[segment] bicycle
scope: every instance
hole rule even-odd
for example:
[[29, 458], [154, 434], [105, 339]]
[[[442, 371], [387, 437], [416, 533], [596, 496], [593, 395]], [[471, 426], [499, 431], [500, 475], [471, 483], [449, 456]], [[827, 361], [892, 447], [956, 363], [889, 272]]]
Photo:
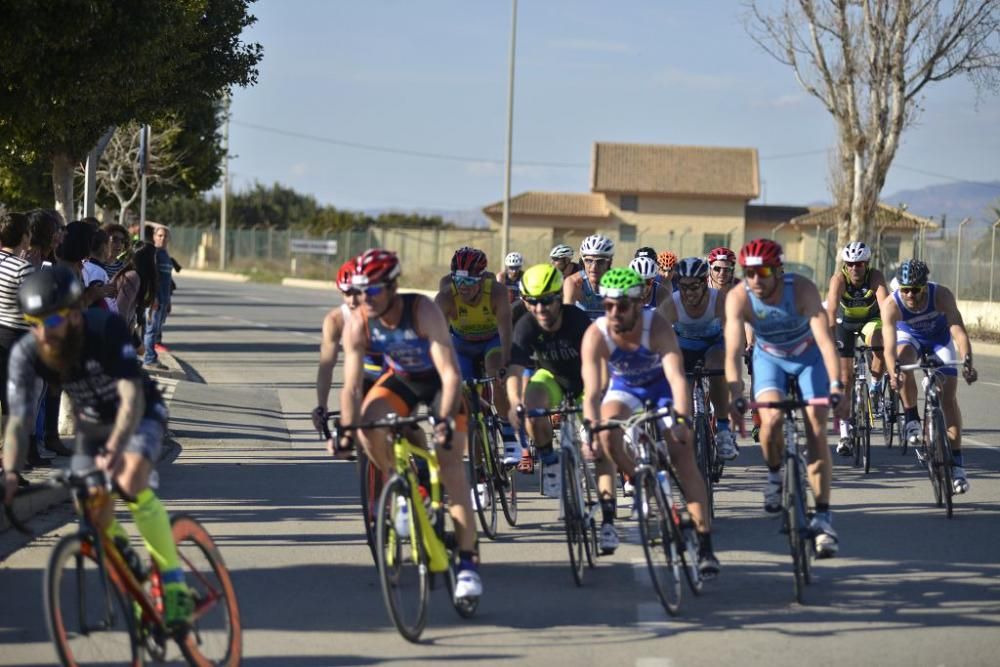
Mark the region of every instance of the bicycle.
[[705, 482], [710, 516], [714, 518], [714, 485], [720, 481], [726, 463], [718, 454], [714, 440], [714, 428], [709, 413], [710, 406], [706, 400], [704, 383], [704, 379], [725, 374], [723, 369], [705, 369], [700, 359], [691, 372], [686, 373], [692, 385], [692, 419], [696, 459], [699, 470]]
[[[97, 517], [106, 503], [114, 501], [114, 486], [102, 470], [90, 470], [82, 472], [59, 471], [49, 482], [18, 491], [21, 495], [56, 485], [69, 488], [78, 516], [78, 531], [60, 538], [50, 554], [44, 577], [44, 600], [47, 627], [61, 663], [68, 666], [97, 662], [142, 665], [144, 652], [156, 663], [166, 660], [169, 641], [175, 641], [188, 664], [234, 666], [240, 664], [242, 652], [242, 627], [234, 587], [224, 562], [208, 531], [191, 516], [180, 514], [171, 517], [171, 528], [185, 576], [195, 604], [190, 626], [178, 632], [165, 626], [162, 576], [153, 560], [143, 567], [136, 557], [131, 566], [116, 541], [98, 527]], [[31, 530], [15, 519], [7, 507], [7, 516], [17, 530], [31, 535]]]
[[934, 493], [935, 502], [938, 507], [945, 507], [947, 518], [953, 518], [953, 496], [954, 492], [952, 468], [952, 454], [940, 401], [942, 375], [939, 369], [949, 366], [961, 366], [963, 362], [944, 362], [931, 353], [924, 353], [918, 362], [898, 366], [900, 372], [909, 372], [919, 370], [923, 372], [922, 388], [924, 395], [924, 405], [923, 432], [920, 442], [913, 445], [919, 446], [921, 464], [926, 466]]
[[680, 609], [682, 585], [681, 571], [694, 595], [700, 595], [703, 583], [698, 564], [699, 540], [692, 517], [686, 508], [687, 504], [685, 493], [673, 467], [662, 429], [673, 416], [671, 408], [652, 409], [649, 405], [645, 412], [640, 412], [625, 420], [607, 420], [589, 427], [590, 434], [618, 427], [623, 430], [636, 463], [634, 476], [637, 516], [643, 549], [653, 586], [661, 603], [670, 615], [677, 615]]
[[903, 426], [902, 422], [903, 414], [900, 408], [900, 401], [898, 393], [892, 388], [887, 374], [884, 374], [880, 381], [880, 390], [881, 397], [880, 406], [880, 415], [882, 422], [882, 431], [887, 448], [892, 448], [896, 433], [900, 434], [901, 453], [905, 454], [907, 446], [906, 438], [902, 437]]
[[584, 458], [577, 443], [580, 431], [578, 416], [582, 411], [572, 400], [565, 399], [557, 409], [539, 409], [525, 410], [522, 405], [517, 408], [522, 424], [526, 418], [559, 416], [559, 429], [558, 434], [561, 477], [561, 507], [569, 554], [571, 571], [576, 586], [582, 586], [585, 560], [591, 569], [596, 566], [596, 560], [599, 554], [596, 517], [600, 510], [600, 506], [593, 461], [589, 461]]
[[869, 376], [870, 372], [868, 354], [884, 350], [882, 346], [869, 346], [862, 341], [855, 345], [854, 356], [854, 390], [851, 415], [853, 463], [854, 467], [863, 467], [866, 474], [870, 472], [870, 463], [871, 433], [874, 423], [875, 412], [872, 402], [869, 383]]
[[[478, 607], [479, 598], [454, 598], [455, 568], [458, 562], [457, 545], [453, 533], [444, 529], [447, 512], [440, 479], [440, 467], [433, 438], [429, 438], [426, 448], [412, 444], [404, 436], [405, 429], [430, 421], [430, 414], [404, 418], [390, 412], [384, 419], [356, 425], [343, 425], [335, 418], [330, 431], [336, 438], [344, 431], [386, 428], [391, 430], [394, 464], [394, 474], [384, 485], [378, 504], [375, 526], [376, 542], [376, 558], [383, 597], [391, 620], [399, 632], [408, 641], [417, 643], [426, 624], [430, 589], [436, 586], [436, 575], [442, 574], [454, 608], [461, 617], [470, 618]], [[418, 459], [426, 463], [428, 478], [426, 487], [421, 487], [415, 463]], [[405, 605], [410, 596], [415, 596], [413, 607], [408, 609]]]
[[784, 458], [781, 507], [782, 523], [781, 532], [787, 534], [793, 565], [793, 588], [796, 601], [803, 604], [805, 586], [811, 583], [811, 561], [815, 556], [815, 535], [810, 526], [814, 504], [810, 499], [812, 492], [806, 480], [806, 468], [805, 453], [799, 446], [800, 433], [797, 426], [796, 412], [808, 406], [831, 406], [830, 398], [817, 398], [801, 401], [797, 382], [793, 376], [788, 378], [787, 399], [779, 401], [747, 401], [742, 397], [736, 400], [737, 409], [743, 413], [747, 408], [758, 409], [778, 409], [784, 412], [783, 430], [784, 444]]
[[[473, 505], [485, 535], [494, 540], [497, 535], [497, 504], [501, 506], [506, 521], [513, 528], [517, 523], [517, 501], [515, 476], [510, 474], [510, 468], [502, 463], [503, 440], [499, 416], [493, 403], [493, 384], [497, 378], [483, 377], [463, 381], [470, 407], [468, 463], [470, 484], [473, 488]], [[478, 492], [480, 483], [485, 487], [485, 493]]]

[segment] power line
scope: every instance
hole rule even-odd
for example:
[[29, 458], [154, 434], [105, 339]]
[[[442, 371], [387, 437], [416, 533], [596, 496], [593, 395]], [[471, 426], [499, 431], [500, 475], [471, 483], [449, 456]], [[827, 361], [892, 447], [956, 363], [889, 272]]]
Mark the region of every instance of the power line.
[[[438, 160], [469, 163], [484, 163], [500, 165], [504, 164], [503, 160], [488, 158], [413, 150], [387, 146], [362, 143], [292, 131], [234, 120], [230, 120], [232, 124], [273, 134], [344, 147], [362, 150]], [[514, 163], [519, 166], [525, 166], [580, 169], [589, 167], [588, 163], [547, 162], [537, 161], [523, 161]]]

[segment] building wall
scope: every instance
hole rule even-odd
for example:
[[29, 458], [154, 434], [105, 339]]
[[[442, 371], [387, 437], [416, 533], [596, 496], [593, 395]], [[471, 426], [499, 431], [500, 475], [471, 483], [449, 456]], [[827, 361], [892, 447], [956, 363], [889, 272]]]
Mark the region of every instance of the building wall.
[[637, 211], [624, 211], [620, 208], [621, 200], [620, 195], [609, 195], [608, 203], [618, 231], [617, 239], [623, 252], [633, 253], [636, 247], [651, 246], [658, 251], [671, 250], [679, 256], [701, 256], [713, 247], [720, 245], [736, 247], [742, 244], [745, 221], [745, 201], [737, 200], [661, 197], [642, 195], [637, 196]]

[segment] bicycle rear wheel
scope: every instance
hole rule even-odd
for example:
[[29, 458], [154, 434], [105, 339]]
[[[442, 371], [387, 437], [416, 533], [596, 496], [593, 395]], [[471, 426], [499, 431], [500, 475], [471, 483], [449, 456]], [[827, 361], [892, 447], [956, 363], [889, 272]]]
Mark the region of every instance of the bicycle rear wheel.
[[[62, 665], [88, 665], [121, 664], [138, 666], [142, 664], [142, 656], [135, 632], [135, 616], [128, 598], [116, 587], [98, 566], [93, 544], [77, 534], [61, 538], [51, 553], [45, 575], [44, 596], [48, 629]], [[109, 593], [105, 597], [105, 584]]]
[[482, 421], [477, 418], [470, 420], [469, 446], [468, 451], [469, 479], [473, 491], [472, 496], [472, 505], [477, 514], [484, 534], [491, 539], [495, 539], [497, 534], [497, 509], [495, 484], [491, 471], [495, 462], [490, 460], [489, 443], [484, 440], [485, 427]]
[[421, 527], [414, 513], [415, 509], [405, 481], [397, 476], [386, 485], [379, 501], [376, 525], [377, 560], [383, 597], [391, 619], [402, 636], [410, 642], [417, 642], [426, 624], [429, 593], [429, 573], [428, 558], [423, 546]]
[[[943, 502], [948, 519], [953, 517], [953, 497], [954, 489], [950, 445], [948, 441], [943, 415], [940, 410], [935, 410], [933, 420], [934, 426], [933, 430], [934, 436], [934, 464], [937, 471], [936, 477], [939, 490], [938, 495]], [[937, 503], [941, 506], [942, 502]]]
[[586, 540], [583, 521], [580, 511], [580, 502], [579, 471], [574, 457], [565, 450], [561, 450], [562, 496], [564, 523], [572, 575], [577, 586], [581, 586], [582, 582], [584, 566], [584, 544]]
[[581, 522], [587, 563], [590, 568], [596, 567], [597, 559], [599, 553], [598, 530], [595, 517], [600, 510], [599, 493], [596, 483], [594, 464], [581, 458], [578, 470], [579, 477], [582, 482], [583, 494], [582, 498], [584, 511]]
[[496, 497], [499, 501], [506, 521], [510, 527], [516, 526], [518, 513], [517, 500], [516, 475], [511, 467], [504, 465], [502, 456], [503, 446], [503, 435], [497, 423], [493, 423], [490, 430], [494, 465], [493, 474]]
[[637, 511], [640, 537], [653, 588], [666, 611], [671, 615], [678, 615], [681, 601], [681, 575], [682, 563], [678, 546], [680, 542], [670, 511], [668, 503], [662, 492], [657, 488], [659, 484], [656, 476], [648, 470], [640, 472], [635, 480]]
[[241, 662], [242, 642], [241, 619], [236, 596], [229, 572], [212, 538], [202, 525], [189, 515], [172, 516], [171, 525], [186, 583], [196, 601], [191, 629], [183, 639], [179, 638], [178, 643], [188, 662], [193, 665], [214, 665], [234, 667]]

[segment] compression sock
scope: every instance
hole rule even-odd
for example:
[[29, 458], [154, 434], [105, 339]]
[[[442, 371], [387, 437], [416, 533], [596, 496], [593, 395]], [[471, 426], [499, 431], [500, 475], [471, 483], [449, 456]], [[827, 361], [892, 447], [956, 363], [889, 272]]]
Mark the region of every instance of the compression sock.
[[615, 516], [615, 502], [613, 498], [602, 498], [600, 502], [602, 514], [602, 523], [613, 523]]
[[172, 533], [169, 517], [161, 501], [149, 487], [138, 493], [134, 502], [129, 502], [128, 506], [132, 513], [137, 527], [143, 538], [148, 551], [162, 574], [166, 575], [180, 570], [180, 563]]
[[730, 423], [729, 419], [722, 419], [720, 418], [716, 420], [717, 428], [718, 432], [729, 431], [730, 429]]
[[769, 467], [768, 474], [768, 481], [775, 484], [782, 485], [782, 478], [780, 466], [773, 468]]
[[964, 458], [962, 450], [958, 449], [952, 451], [952, 462], [953, 466], [962, 467], [964, 468]]
[[919, 416], [917, 407], [913, 407], [904, 409], [904, 417], [906, 422], [915, 421], [919, 421]]

